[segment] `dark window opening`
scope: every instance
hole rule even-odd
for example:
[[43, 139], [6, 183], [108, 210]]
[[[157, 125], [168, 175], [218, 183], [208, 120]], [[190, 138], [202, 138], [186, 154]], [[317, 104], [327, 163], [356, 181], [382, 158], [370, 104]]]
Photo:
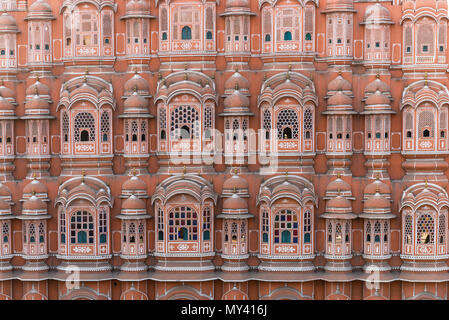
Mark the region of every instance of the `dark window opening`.
[[164, 32], [162, 34], [162, 40], [167, 40], [167, 34], [168, 33]]
[[160, 137], [161, 139], [165, 140], [166, 138], [166, 134], [165, 130], [161, 130]]
[[212, 40], [213, 38], [211, 30], [210, 32], [209, 30], [206, 34], [206, 39], [208, 40]]
[[132, 137], [132, 141], [135, 142], [139, 139], [137, 139], [137, 134], [133, 134]]
[[409, 138], [413, 137], [412, 136], [412, 132], [411, 131], [407, 131], [406, 133], [406, 137]]
[[284, 34], [284, 40], [288, 41], [292, 40], [292, 33], [290, 31], [286, 31]]
[[266, 42], [271, 41], [271, 35], [270, 34], [266, 34], [265, 36], [265, 40]]
[[305, 38], [306, 41], [308, 41], [312, 40], [312, 36], [311, 33], [306, 33]]
[[423, 132], [423, 137], [430, 137], [430, 131], [427, 129], [426, 128]]
[[290, 127], [285, 127], [287, 128], [284, 128], [282, 133], [283, 139], [292, 139], [292, 131]]
[[182, 29], [182, 40], [191, 40], [192, 37], [191, 32], [191, 28], [188, 26], [184, 26]]
[[377, 138], [375, 139], [380, 139], [381, 137], [381, 133], [380, 132], [376, 132], [375, 137]]

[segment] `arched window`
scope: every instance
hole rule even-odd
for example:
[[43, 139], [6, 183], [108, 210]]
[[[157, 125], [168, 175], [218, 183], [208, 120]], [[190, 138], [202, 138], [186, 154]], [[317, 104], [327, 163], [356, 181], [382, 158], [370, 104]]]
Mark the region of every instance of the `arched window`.
[[413, 125], [413, 116], [411, 112], [407, 112], [405, 119], [405, 123], [406, 135], [407, 138], [412, 138], [413, 134], [412, 135]]
[[8, 243], [9, 241], [9, 224], [6, 222], [4, 222], [2, 226], [2, 233], [3, 239], [3, 243]]
[[435, 229], [434, 225], [434, 221], [431, 215], [429, 214], [421, 214], [418, 219], [417, 226], [417, 236], [416, 240], [418, 244], [433, 244], [434, 242], [434, 233]]
[[303, 126], [304, 134], [304, 138], [307, 139], [311, 139], [312, 137], [313, 123], [313, 119], [312, 112], [310, 109], [306, 109], [304, 113]]
[[104, 111], [101, 115], [101, 121], [100, 126], [101, 132], [102, 142], [106, 142], [110, 140], [109, 138], [110, 132], [110, 117], [108, 112]]
[[404, 240], [405, 244], [412, 244], [412, 219], [411, 215], [407, 215], [405, 218], [405, 223], [404, 228], [405, 230], [404, 235], [405, 239]]
[[343, 239], [342, 238], [342, 227], [340, 223], [338, 223], [336, 224], [335, 239], [335, 243], [340, 244], [341, 244]]
[[135, 243], [136, 241], [136, 228], [134, 223], [132, 221], [129, 225], [128, 231], [129, 239], [129, 243]]
[[439, 226], [438, 235], [438, 244], [442, 245], [446, 244], [446, 216], [443, 214], [442, 213], [439, 217], [439, 221], [438, 222]]
[[263, 210], [262, 215], [262, 238], [263, 243], [268, 243], [269, 241], [269, 219], [268, 212], [265, 210]]
[[131, 124], [131, 141], [135, 142], [138, 141], [138, 125], [136, 121], [132, 121]]
[[306, 41], [308, 41], [312, 40], [312, 36], [311, 33], [306, 33], [305, 38]]
[[107, 213], [105, 209], [101, 209], [99, 213], [99, 227], [100, 243], [107, 243]]
[[163, 210], [160, 208], [158, 208], [157, 222], [158, 228], [158, 239], [159, 241], [163, 241], [164, 239], [164, 217]]
[[229, 222], [225, 221], [224, 226], [224, 242], [228, 242], [229, 241], [228, 228], [228, 223]]
[[265, 139], [270, 139], [271, 123], [271, 114], [270, 110], [266, 109], [264, 112], [263, 121], [263, 127], [265, 131]]
[[284, 34], [284, 39], [282, 40], [288, 41], [292, 40], [292, 35], [291, 31], [286, 31]]
[[35, 226], [34, 224], [30, 224], [29, 227], [29, 242], [31, 243], [35, 243], [36, 241], [36, 233]]
[[199, 139], [199, 116], [198, 112], [196, 108], [192, 106], [179, 106], [174, 109], [171, 114], [171, 133], [174, 139], [192, 139]]
[[171, 210], [169, 214], [168, 227], [169, 241], [187, 240], [194, 241], [198, 240], [198, 224], [197, 213], [192, 208], [185, 206], [178, 206]]
[[296, 213], [291, 210], [285, 209], [278, 212], [275, 217], [274, 226], [274, 243], [298, 243], [298, 222]]
[[206, 35], [206, 39], [208, 40], [212, 40], [213, 39], [212, 32], [211, 31], [207, 31]]
[[425, 137], [434, 137], [434, 132], [435, 122], [433, 113], [430, 110], [426, 110], [419, 113], [418, 120], [418, 133], [420, 138]]
[[349, 223], [346, 223], [345, 226], [345, 243], [348, 243], [350, 240], [350, 227]]
[[139, 243], [144, 243], [144, 235], [145, 237], [144, 229], [144, 225], [145, 224], [141, 223], [140, 222], [138, 230], [139, 238]]
[[39, 243], [44, 243], [45, 241], [45, 227], [43, 223], [41, 222], [39, 225]]
[[66, 221], [65, 212], [61, 211], [60, 214], [60, 240], [62, 244], [65, 244], [66, 242]]
[[95, 141], [95, 120], [92, 114], [88, 112], [80, 112], [75, 116], [74, 123], [74, 139], [76, 142], [87, 141]]
[[[278, 139], [298, 139], [298, 117], [296, 111], [292, 109], [284, 109], [279, 112], [277, 119]], [[283, 130], [287, 129], [287, 131]]]
[[72, 214], [71, 219], [70, 232], [71, 240], [71, 244], [94, 244], [94, 224], [92, 215], [88, 211], [80, 210]]
[[381, 235], [381, 226], [379, 221], [376, 221], [375, 225], [374, 226], [374, 242], [378, 243], [379, 241], [380, 243]]
[[267, 42], [271, 41], [272, 25], [272, 14], [270, 9], [265, 9], [264, 13], [263, 14], [263, 31], [265, 42]]
[[166, 108], [164, 107], [160, 107], [159, 112], [159, 122], [160, 138], [161, 140], [165, 140], [166, 138]]
[[210, 240], [211, 222], [211, 210], [209, 207], [205, 207], [203, 211], [203, 240]]
[[333, 237], [332, 232], [333, 232], [332, 223], [330, 222], [328, 222], [328, 242], [331, 243], [332, 241], [332, 235]]
[[310, 211], [306, 211], [304, 214], [304, 243], [310, 243], [311, 241], [311, 215]]
[[387, 242], [389, 237], [389, 225], [387, 221], [385, 221], [384, 224], [384, 242]]
[[182, 40], [190, 40], [192, 39], [192, 35], [191, 28], [188, 26], [184, 26], [182, 29]]
[[238, 239], [238, 227], [237, 223], [233, 222], [231, 225], [231, 242], [236, 243]]
[[371, 224], [369, 220], [366, 225], [366, 240], [367, 242], [371, 242]]

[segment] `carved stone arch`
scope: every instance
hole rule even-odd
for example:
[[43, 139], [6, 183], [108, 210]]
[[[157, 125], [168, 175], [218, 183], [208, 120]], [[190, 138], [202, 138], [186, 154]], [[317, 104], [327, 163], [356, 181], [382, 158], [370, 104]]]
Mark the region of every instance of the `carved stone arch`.
[[236, 288], [233, 288], [224, 293], [221, 299], [224, 300], [249, 300], [248, 295], [241, 290]]
[[[168, 5], [170, 4], [172, 0], [154, 0], [155, 2], [155, 7], [158, 7], [159, 3], [164, 3]], [[201, 1], [203, 4], [207, 2], [216, 2], [217, 6], [221, 5], [220, 4], [220, 0], [194, 0], [197, 1]]]
[[62, 105], [69, 109], [76, 103], [82, 101], [87, 101], [91, 103], [98, 109], [108, 105], [115, 111], [116, 103], [113, 94], [113, 88], [112, 84], [97, 76], [85, 75], [83, 76], [75, 77], [62, 84], [60, 91], [60, 100], [56, 110], [57, 112]]
[[22, 298], [22, 300], [48, 300], [48, 298], [44, 295], [42, 293], [38, 292], [34, 289], [32, 289], [32, 290], [26, 293]]
[[424, 291], [422, 292], [417, 294], [413, 296], [406, 299], [407, 300], [445, 300], [441, 297], [439, 297], [429, 292]]
[[117, 10], [117, 4], [112, 0], [65, 0], [61, 6], [60, 10], [60, 14], [66, 9], [70, 11], [72, 11], [79, 5], [84, 3], [88, 3], [91, 4], [96, 7], [98, 11], [102, 11], [105, 7], [109, 7], [112, 8], [115, 13]]
[[78, 289], [74, 289], [59, 297], [60, 300], [111, 300], [110, 297], [104, 294], [97, 292], [90, 288], [86, 287], [82, 287]]
[[441, 210], [442, 207], [449, 207], [449, 199], [448, 194], [446, 190], [440, 186], [432, 183], [419, 183], [409, 187], [405, 190], [403, 192], [399, 206], [399, 211], [401, 211], [406, 207], [410, 207], [412, 210], [414, 212], [422, 206], [427, 205], [433, 207], [437, 212]]
[[402, 95], [401, 102], [401, 110], [408, 106], [416, 109], [419, 106], [424, 102], [430, 102], [434, 104], [438, 109], [442, 106], [449, 103], [449, 90], [445, 85], [435, 81], [431, 80], [420, 80], [413, 83], [404, 88]]
[[259, 109], [263, 103], [266, 102], [272, 107], [281, 99], [285, 97], [291, 97], [297, 100], [301, 106], [312, 103], [316, 107], [318, 104], [318, 99], [313, 81], [302, 74], [297, 72], [288, 71], [286, 72], [278, 73], [265, 80], [262, 85], [258, 100]]
[[304, 295], [298, 290], [291, 287], [282, 287], [274, 290], [268, 294], [259, 298], [262, 300], [310, 300], [313, 298], [312, 297]]
[[212, 300], [212, 297], [203, 293], [197, 289], [191, 286], [185, 285], [180, 285], [172, 288], [164, 293], [164, 294], [157, 297], [158, 300]]
[[270, 207], [277, 199], [284, 198], [289, 198], [295, 200], [300, 206], [305, 207], [307, 203], [317, 206], [318, 204], [313, 184], [305, 178], [293, 175], [289, 175], [287, 176], [276, 176], [269, 179], [262, 183], [260, 187], [256, 205], [260, 206], [263, 201]]
[[[280, 0], [258, 0], [258, 6], [259, 10], [261, 9], [264, 4], [266, 4], [273, 7], [276, 6], [279, 1]], [[313, 3], [317, 8], [319, 5], [319, 1], [317, 0], [297, 0], [297, 1], [300, 5], [304, 7], [307, 3]]]
[[120, 300], [148, 300], [148, 296], [143, 292], [132, 287], [132, 288], [129, 289], [123, 292], [120, 297]]

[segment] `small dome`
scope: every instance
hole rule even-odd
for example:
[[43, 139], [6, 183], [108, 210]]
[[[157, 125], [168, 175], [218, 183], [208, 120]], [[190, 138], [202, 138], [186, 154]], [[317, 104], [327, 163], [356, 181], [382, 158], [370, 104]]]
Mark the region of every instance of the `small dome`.
[[336, 177], [338, 178], [334, 180], [329, 183], [326, 188], [326, 193], [333, 192], [353, 192], [351, 191], [351, 187], [349, 184], [339, 177]]
[[248, 80], [242, 75], [237, 71], [235, 71], [235, 73], [225, 81], [225, 90], [234, 90], [236, 87], [240, 89], [248, 89], [250, 85]]
[[46, 2], [43, 0], [37, 0], [29, 7], [28, 11], [31, 13], [37, 13], [41, 14], [42, 13], [51, 14], [52, 12], [51, 6]]
[[298, 85], [293, 82], [288, 78], [286, 80], [275, 88], [275, 91], [278, 92], [284, 90], [288, 90], [293, 91], [300, 92], [303, 90]]
[[377, 76], [376, 79], [368, 84], [365, 89], [365, 94], [372, 93], [373, 93], [379, 90], [381, 93], [390, 92], [390, 87]]
[[40, 194], [44, 193], [47, 194], [48, 192], [48, 190], [46, 186], [41, 182], [36, 179], [33, 179], [32, 181], [25, 186], [23, 190], [23, 194]]
[[147, 188], [146, 183], [136, 176], [132, 176], [132, 177], [125, 181], [122, 186], [122, 190], [131, 191], [141, 190], [145, 190], [145, 192]]
[[365, 201], [364, 206], [365, 209], [389, 209], [391, 208], [391, 204], [389, 200], [378, 193], [374, 195], [369, 197], [367, 201]]
[[231, 95], [225, 98], [223, 104], [225, 108], [245, 108], [249, 107], [250, 102], [248, 97], [245, 96], [237, 90], [235, 90]]
[[328, 211], [331, 207], [333, 209], [337, 209], [337, 211], [342, 210], [347, 210], [352, 208], [351, 203], [349, 200], [344, 197], [339, 195], [340, 196], [335, 197], [328, 201], [327, 205]]
[[233, 190], [234, 189], [248, 189], [249, 185], [246, 179], [245, 179], [238, 175], [234, 175], [224, 181], [223, 185], [223, 189], [229, 189]]
[[32, 110], [41, 109], [39, 110], [45, 109], [49, 110], [49, 104], [47, 100], [37, 95], [34, 95], [31, 99], [26, 102], [25, 107], [26, 110], [29, 110], [34, 109]]
[[34, 195], [27, 200], [23, 203], [23, 210], [37, 211], [37, 210], [41, 211], [42, 210], [47, 210], [47, 205], [40, 199]]
[[7, 98], [14, 99], [15, 97], [15, 95], [13, 90], [5, 86], [4, 85], [3, 81], [1, 81], [0, 86], [0, 96], [5, 97], [3, 98], [9, 99]]
[[10, 111], [14, 112], [15, 109], [14, 108], [13, 104], [1, 96], [0, 97], [0, 112], [5, 111]]
[[0, 199], [0, 215], [11, 214], [11, 209], [10, 204], [5, 201], [4, 199]]
[[226, 3], [226, 8], [249, 8], [249, 0], [227, 0]]
[[340, 91], [338, 91], [338, 92], [329, 98], [327, 103], [329, 107], [330, 106], [344, 106], [351, 105], [352, 107], [352, 98], [351, 98], [342, 92]]
[[134, 195], [132, 195], [122, 203], [122, 210], [144, 210], [146, 209], [146, 205], [144, 201]]
[[41, 82], [38, 80], [27, 88], [26, 93], [27, 96], [32, 96], [36, 95], [43, 96], [50, 96], [50, 90], [48, 86]]
[[5, 12], [4, 13], [0, 15], [0, 32], [10, 33], [14, 33], [18, 32], [17, 25], [15, 20], [14, 17], [11, 16]]
[[10, 190], [7, 186], [0, 182], [0, 197], [11, 197], [11, 194]]
[[136, 90], [140, 93], [143, 94], [143, 92], [147, 93], [148, 95], [149, 91], [149, 84], [147, 80], [146, 80], [138, 74], [136, 73], [135, 75], [125, 82], [124, 86], [125, 94], [126, 92], [130, 94]]
[[372, 195], [377, 193], [384, 194], [389, 194], [391, 193], [390, 188], [389, 186], [380, 180], [378, 179], [376, 179], [376, 180], [370, 183], [365, 187], [364, 191], [364, 195]]
[[328, 91], [352, 91], [352, 86], [350, 82], [342, 77], [340, 73], [338, 76], [328, 83]]
[[223, 210], [241, 210], [248, 209], [248, 206], [247, 201], [246, 201], [236, 194], [233, 194], [232, 197], [227, 198], [223, 203]]
[[135, 92], [125, 100], [124, 105], [125, 112], [129, 109], [141, 109], [147, 111], [149, 103], [148, 103], [147, 99], [144, 98], [137, 93], [137, 91], [133, 91]]
[[391, 22], [391, 16], [389, 10], [381, 5], [380, 3], [377, 3], [370, 6], [368, 6], [365, 12], [364, 18], [364, 22], [372, 23]]
[[149, 7], [149, 3], [148, 5], [147, 1], [141, 0], [130, 0], [126, 5], [126, 12], [129, 13], [139, 13], [148, 12], [150, 8]]
[[390, 99], [385, 95], [378, 90], [376, 92], [372, 94], [366, 99], [365, 104], [368, 105], [389, 105], [390, 101]]

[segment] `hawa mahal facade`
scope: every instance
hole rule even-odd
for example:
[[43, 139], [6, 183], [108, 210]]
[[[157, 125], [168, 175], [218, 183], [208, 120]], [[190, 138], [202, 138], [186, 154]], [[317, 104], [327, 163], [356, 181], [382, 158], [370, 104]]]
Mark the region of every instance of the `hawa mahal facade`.
[[355, 299], [449, 299], [448, 195], [449, 155], [448, 6], [446, 0], [126, 0], [0, 0], [0, 259], [0, 299]]

